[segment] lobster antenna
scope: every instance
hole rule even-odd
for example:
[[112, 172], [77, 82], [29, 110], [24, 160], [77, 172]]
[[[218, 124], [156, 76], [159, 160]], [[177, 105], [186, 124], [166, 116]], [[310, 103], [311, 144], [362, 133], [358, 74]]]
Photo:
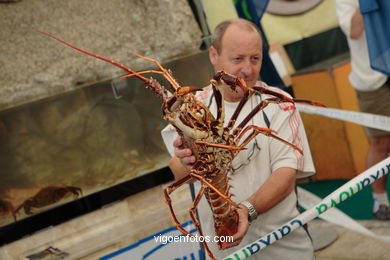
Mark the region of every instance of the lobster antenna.
[[47, 36], [64, 44], [78, 51], [88, 55], [104, 61], [112, 64], [120, 68], [130, 74], [132, 74], [136, 77], [148, 84], [150, 83], [150, 80], [142, 76], [134, 71], [119, 63], [113, 60], [108, 59], [104, 57], [91, 53], [75, 46], [46, 32], [38, 30], [35, 30], [38, 32]]

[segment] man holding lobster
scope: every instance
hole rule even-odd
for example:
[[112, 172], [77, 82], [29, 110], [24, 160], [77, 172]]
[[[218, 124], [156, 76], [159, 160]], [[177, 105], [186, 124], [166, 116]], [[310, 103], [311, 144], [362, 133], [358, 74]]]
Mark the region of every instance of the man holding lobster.
[[[222, 244], [222, 251], [218, 249], [216, 243], [207, 243], [211, 250], [217, 259], [224, 257], [279, 227], [299, 214], [296, 190], [296, 178], [306, 177], [314, 174], [314, 168], [304, 129], [298, 112], [293, 103], [289, 102], [271, 103], [254, 116], [248, 124], [271, 129], [277, 131], [277, 136], [299, 148], [295, 149], [275, 138], [260, 134], [246, 145], [247, 149], [242, 151], [234, 158], [229, 175], [232, 196], [231, 199], [239, 205], [237, 209], [239, 220], [237, 232], [233, 236], [234, 242]], [[223, 94], [226, 123], [249, 88], [260, 86], [288, 97], [289, 95], [276, 88], [268, 87], [265, 83], [258, 80], [262, 59], [262, 41], [261, 36], [256, 26], [250, 22], [242, 19], [232, 19], [219, 24], [214, 31], [212, 38], [212, 45], [209, 51], [209, 57], [215, 71], [223, 70], [232, 75], [239, 77], [245, 81], [247, 87], [233, 89], [227, 86], [222, 90]], [[306, 229], [300, 228], [250, 258], [251, 259], [315, 259], [311, 239]], [[183, 140], [178, 137], [173, 140], [173, 136], [165, 133], [174, 131], [169, 126], [162, 132], [164, 140], [173, 156], [169, 165], [177, 181], [189, 174], [196, 159], [191, 150], [183, 146]], [[204, 196], [197, 207], [203, 235], [215, 236], [212, 214]], [[238, 123], [242, 121], [257, 104], [270, 97], [270, 95], [258, 93], [250, 96], [237, 119]], [[197, 97], [214, 112], [216, 108], [215, 99], [210, 86], [197, 93]], [[195, 181], [195, 187], [199, 189], [200, 183]], [[303, 150], [303, 156], [298, 150]]]
[[[295, 179], [314, 175], [314, 168], [303, 125], [294, 104], [294, 100], [285, 93], [258, 80], [262, 58], [262, 41], [261, 36], [255, 25], [243, 19], [233, 19], [219, 24], [212, 37], [212, 46], [209, 52], [210, 60], [216, 72], [210, 86], [206, 87], [201, 91], [193, 87], [181, 87], [175, 80], [170, 72], [165, 69], [155, 60], [136, 54], [136, 56], [154, 62], [161, 71], [153, 71], [136, 72], [117, 62], [78, 48], [48, 33], [42, 33], [76, 50], [109, 63], [120, 68], [128, 73], [127, 77], [134, 76], [146, 83], [148, 88], [157, 94], [163, 101], [163, 117], [171, 123], [161, 132], [168, 149], [173, 156], [169, 164], [175, 176], [176, 181], [164, 190], [171, 216], [176, 225], [184, 234], [191, 235], [179, 223], [173, 211], [169, 194], [178, 187], [191, 180], [200, 180], [194, 184], [198, 194], [190, 211], [190, 215], [200, 235], [216, 238], [215, 234], [233, 236], [234, 242], [215, 241], [203, 243], [209, 256], [215, 260], [214, 254], [220, 259], [239, 249], [238, 245], [246, 245], [266, 235], [260, 254], [252, 255], [250, 259], [313, 259], [314, 255], [311, 240], [307, 230], [302, 228], [292, 232], [284, 230], [284, 224], [290, 221], [298, 215], [299, 211], [295, 189]], [[142, 73], [153, 73], [162, 74], [174, 90], [173, 94], [155, 80], [142, 77]], [[198, 210], [201, 226], [195, 216], [195, 207]], [[185, 140], [177, 138], [176, 129]], [[253, 249], [251, 246], [248, 250], [257, 252], [260, 248]], [[192, 150], [184, 147], [187, 145], [196, 148]], [[314, 102], [299, 100], [319, 106]], [[198, 91], [196, 98], [192, 93]]]

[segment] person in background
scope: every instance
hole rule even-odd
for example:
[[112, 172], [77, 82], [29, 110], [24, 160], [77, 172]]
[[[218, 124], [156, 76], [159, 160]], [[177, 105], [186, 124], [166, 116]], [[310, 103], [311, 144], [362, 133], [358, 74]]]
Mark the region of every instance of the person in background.
[[[361, 111], [374, 114], [390, 116], [390, 86], [387, 76], [377, 71], [371, 69], [370, 64], [367, 44], [362, 16], [360, 12], [358, 0], [336, 0], [336, 13], [341, 28], [347, 38], [350, 51], [352, 72], [349, 75], [349, 81], [356, 91]], [[388, 157], [390, 152], [390, 132], [385, 131], [372, 128], [365, 128], [369, 141], [369, 147], [366, 164], [367, 169], [372, 166]], [[390, 220], [390, 210], [388, 196], [386, 189], [387, 175], [372, 184], [373, 198], [374, 200], [373, 213], [374, 218], [380, 220]]]
[[[237, 233], [233, 236], [234, 241], [226, 246], [225, 250], [218, 250], [216, 243], [207, 243], [218, 260], [222, 258], [244, 246], [271, 232], [300, 214], [297, 201], [296, 184], [296, 178], [307, 177], [313, 175], [315, 170], [313, 164], [307, 139], [299, 113], [291, 103], [283, 103], [279, 104], [271, 103], [263, 111], [258, 113], [248, 124], [272, 129], [278, 132], [278, 136], [302, 149], [304, 156], [291, 147], [271, 137], [259, 134], [246, 146], [246, 150], [241, 151], [233, 161], [233, 167], [229, 172], [232, 200], [238, 203], [239, 224]], [[221, 23], [216, 28], [212, 36], [212, 45], [209, 50], [209, 57], [215, 71], [224, 70], [229, 73], [244, 79], [248, 87], [263, 86], [272, 90], [289, 95], [276, 88], [270, 87], [258, 80], [262, 59], [262, 39], [257, 27], [251, 22], [241, 19], [233, 19]], [[311, 239], [306, 228], [300, 228], [256, 254], [249, 259], [277, 259], [304, 260], [314, 259], [314, 252]], [[177, 181], [188, 175], [195, 160], [191, 150], [182, 146], [183, 142], [177, 135], [173, 127], [169, 125], [162, 131], [163, 140], [172, 156], [169, 165]], [[212, 238], [215, 234], [212, 213], [206, 200], [203, 196], [197, 208], [203, 234]], [[234, 91], [227, 86], [223, 91], [225, 110], [225, 126], [245, 92], [241, 89]], [[209, 86], [197, 93], [197, 97], [216, 115], [216, 105], [211, 86]], [[270, 97], [264, 94], [251, 96], [238, 117], [236, 125], [258, 104], [263, 100]], [[195, 190], [199, 190], [200, 182], [194, 182]]]

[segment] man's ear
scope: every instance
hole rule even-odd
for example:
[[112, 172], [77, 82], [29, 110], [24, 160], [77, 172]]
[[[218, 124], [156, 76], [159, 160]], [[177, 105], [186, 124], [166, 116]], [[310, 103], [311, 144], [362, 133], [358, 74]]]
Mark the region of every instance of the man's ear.
[[219, 56], [217, 51], [215, 47], [213, 46], [212, 45], [209, 49], [209, 58], [212, 65], [215, 66], [217, 64], [218, 56]]

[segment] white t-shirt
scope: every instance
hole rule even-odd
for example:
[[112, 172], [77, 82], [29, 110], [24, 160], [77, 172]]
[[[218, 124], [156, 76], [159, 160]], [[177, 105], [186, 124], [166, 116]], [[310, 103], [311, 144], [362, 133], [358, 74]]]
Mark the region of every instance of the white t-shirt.
[[367, 44], [366, 36], [364, 31], [360, 38], [356, 39], [351, 39], [349, 35], [351, 30], [351, 19], [356, 10], [359, 8], [358, 0], [336, 0], [336, 14], [341, 28], [346, 36], [350, 50], [352, 71], [349, 75], [349, 79], [352, 86], [359, 91], [372, 91], [380, 88], [387, 80], [387, 76], [379, 72], [374, 70], [370, 67], [370, 63]]
[[[273, 138], [260, 134], [245, 147], [249, 148], [240, 152], [233, 161], [233, 169], [245, 164], [230, 176], [231, 193], [235, 195], [231, 199], [238, 203], [250, 197], [268, 178], [276, 169], [283, 167], [294, 168], [298, 170], [297, 177], [306, 177], [314, 174], [314, 168], [305, 132], [299, 115], [291, 102], [282, 104], [270, 104], [263, 110], [270, 123], [270, 128], [278, 132], [278, 136], [294, 144], [303, 149], [305, 157], [289, 146]], [[298, 215], [296, 194], [293, 192], [280, 203], [265, 213], [260, 215], [250, 226], [247, 234], [242, 242], [236, 247], [221, 251], [218, 248], [216, 243], [207, 243], [218, 260], [254, 241], [286, 223]], [[313, 259], [314, 255], [311, 240], [304, 229], [300, 228], [251, 257], [249, 259]], [[211, 210], [204, 196], [198, 205], [198, 209], [202, 230], [205, 235], [214, 236], [215, 232]], [[264, 95], [254, 95], [245, 105], [236, 122], [236, 127], [242, 120], [261, 100], [270, 96]], [[163, 139], [169, 151], [173, 155], [172, 143], [176, 135], [172, 126], [167, 126], [162, 132]], [[196, 95], [202, 100], [204, 104], [209, 105], [212, 92], [211, 87], [207, 87]], [[225, 126], [239, 103], [230, 103], [225, 101]], [[247, 125], [254, 125], [267, 128], [261, 110]], [[216, 109], [214, 97], [210, 109], [215, 116]], [[195, 191], [199, 190], [200, 182], [195, 182]], [[248, 163], [248, 158], [252, 153], [251, 159]], [[282, 91], [275, 88], [271, 90]]]

